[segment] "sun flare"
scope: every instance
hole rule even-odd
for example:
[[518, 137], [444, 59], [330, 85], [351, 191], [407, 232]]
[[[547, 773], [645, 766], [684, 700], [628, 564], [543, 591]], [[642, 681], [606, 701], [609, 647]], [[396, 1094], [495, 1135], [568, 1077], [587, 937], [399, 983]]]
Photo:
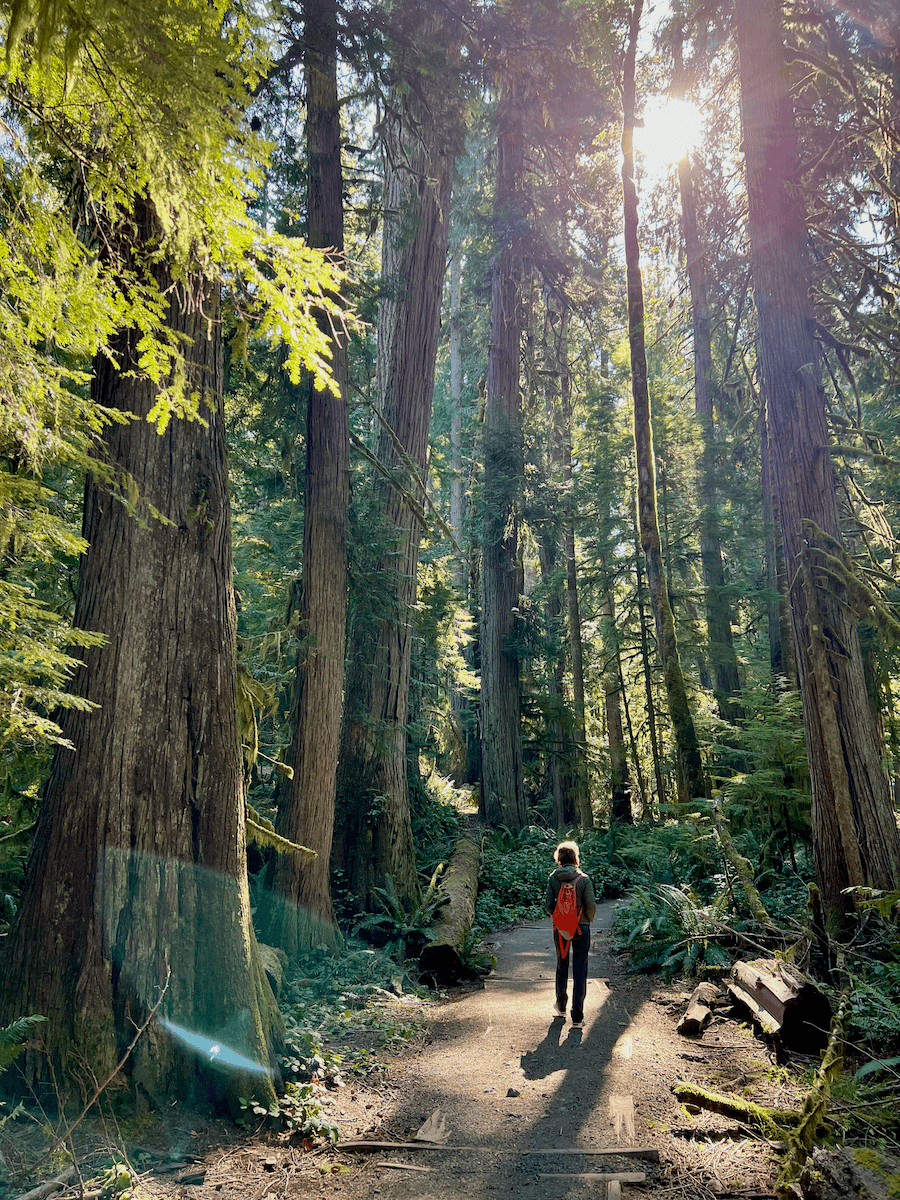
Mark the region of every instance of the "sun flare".
[[634, 138], [635, 148], [642, 158], [646, 170], [659, 173], [669, 164], [677, 161], [699, 144], [702, 135], [703, 117], [696, 105], [684, 100], [672, 99], [645, 107], [643, 126], [635, 129]]

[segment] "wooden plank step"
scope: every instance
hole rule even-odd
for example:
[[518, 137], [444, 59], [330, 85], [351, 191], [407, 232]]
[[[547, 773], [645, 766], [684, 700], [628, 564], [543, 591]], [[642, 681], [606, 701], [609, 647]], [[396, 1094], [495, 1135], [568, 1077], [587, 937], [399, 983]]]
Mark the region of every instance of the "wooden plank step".
[[603, 1183], [646, 1183], [647, 1175], [642, 1172], [610, 1172], [606, 1173], [594, 1172], [563, 1173], [540, 1173], [538, 1178], [581, 1180]]

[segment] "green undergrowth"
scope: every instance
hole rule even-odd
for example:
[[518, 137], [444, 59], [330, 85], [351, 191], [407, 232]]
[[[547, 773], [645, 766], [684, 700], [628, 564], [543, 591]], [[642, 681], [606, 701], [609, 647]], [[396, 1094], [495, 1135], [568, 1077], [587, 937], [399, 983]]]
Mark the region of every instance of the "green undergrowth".
[[392, 1054], [417, 1040], [424, 1032], [426, 1001], [431, 994], [416, 986], [393, 954], [350, 941], [340, 956], [331, 955], [324, 949], [304, 956], [295, 963], [279, 1000], [287, 1034], [279, 1063], [285, 1082], [285, 1093], [271, 1109], [246, 1101], [242, 1119], [247, 1126], [271, 1121], [305, 1138], [337, 1141], [338, 1129], [331, 1115], [336, 1092], [366, 1077], [386, 1074]]
[[[479, 936], [521, 921], [540, 919], [545, 916], [543, 905], [548, 876], [554, 868], [553, 852], [560, 839], [556, 832], [541, 826], [530, 826], [515, 834], [503, 829], [486, 839], [476, 908], [475, 933]], [[578, 837], [582, 868], [592, 879], [598, 901], [623, 895], [630, 883], [630, 871], [618, 851], [615, 832], [591, 831]]]

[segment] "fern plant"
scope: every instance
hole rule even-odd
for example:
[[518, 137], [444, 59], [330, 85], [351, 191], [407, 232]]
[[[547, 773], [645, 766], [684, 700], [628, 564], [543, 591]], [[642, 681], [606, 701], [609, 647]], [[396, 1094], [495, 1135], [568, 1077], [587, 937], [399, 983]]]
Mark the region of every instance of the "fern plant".
[[631, 900], [623, 909], [617, 921], [615, 933], [617, 948], [627, 950], [636, 969], [647, 971], [660, 971], [670, 977], [677, 972], [692, 973], [703, 963], [710, 965], [726, 965], [730, 960], [728, 953], [715, 941], [727, 904], [727, 893], [721, 892], [709, 904], [703, 904], [694, 891], [669, 884], [635, 889]]
[[385, 912], [365, 916], [355, 926], [354, 933], [375, 944], [400, 950], [406, 956], [420, 951], [428, 940], [427, 927], [431, 924], [438, 909], [449, 901], [449, 896], [438, 891], [438, 880], [445, 867], [442, 862], [436, 868], [421, 901], [412, 900], [409, 912], [405, 907], [397, 892], [392, 876], [385, 874], [385, 888], [373, 888]]
[[20, 1018], [6, 1027], [0, 1027], [0, 1071], [4, 1070], [17, 1056], [23, 1048], [23, 1043], [33, 1029], [40, 1023], [46, 1020], [45, 1016], [31, 1015]]

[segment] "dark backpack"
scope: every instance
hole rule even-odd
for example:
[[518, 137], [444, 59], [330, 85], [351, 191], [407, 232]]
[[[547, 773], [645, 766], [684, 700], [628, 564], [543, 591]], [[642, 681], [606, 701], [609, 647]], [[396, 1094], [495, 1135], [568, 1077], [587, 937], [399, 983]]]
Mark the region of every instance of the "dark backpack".
[[[579, 926], [582, 910], [578, 908], [575, 881], [561, 883], [552, 917], [553, 928], [559, 940], [560, 954], [561, 958], [566, 958], [571, 939], [579, 934]], [[580, 872], [576, 879], [580, 877]]]

